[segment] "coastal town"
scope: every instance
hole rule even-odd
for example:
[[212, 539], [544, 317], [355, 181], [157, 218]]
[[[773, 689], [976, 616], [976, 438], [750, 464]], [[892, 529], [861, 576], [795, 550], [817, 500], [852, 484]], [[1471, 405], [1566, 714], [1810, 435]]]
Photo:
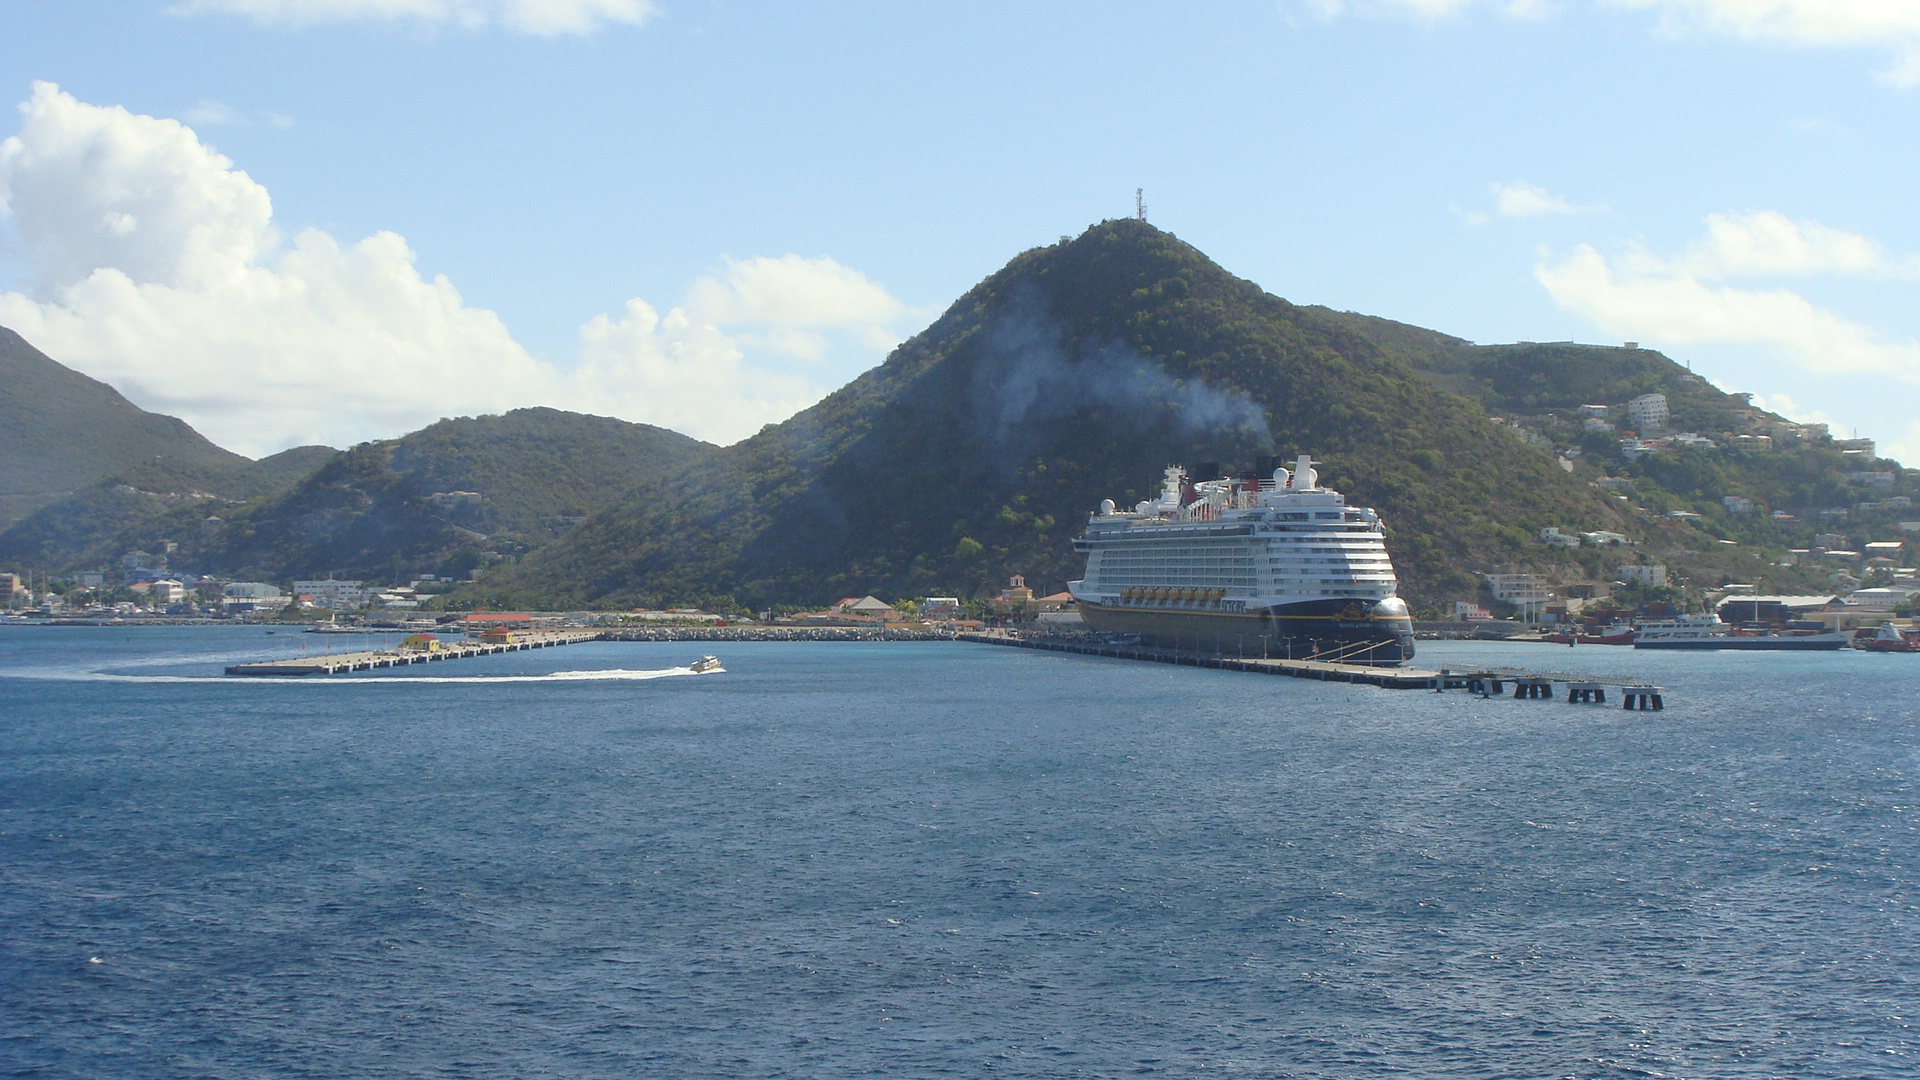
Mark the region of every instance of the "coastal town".
[[[1811, 632], [1911, 631], [1920, 585], [1920, 516], [1910, 495], [1893, 493], [1902, 475], [1878, 457], [1872, 438], [1834, 439], [1825, 424], [1790, 423], [1754, 407], [1740, 394], [1727, 431], [1678, 430], [1666, 394], [1648, 392], [1618, 403], [1580, 406], [1577, 415], [1521, 414], [1492, 418], [1495, 426], [1552, 455], [1559, 467], [1628, 510], [1642, 525], [1640, 541], [1617, 530], [1546, 526], [1535, 531], [1529, 556], [1479, 574], [1480, 588], [1440, 608], [1415, 612], [1420, 637], [1526, 637], [1603, 629], [1694, 612], [1714, 612], [1731, 624], [1790, 626]], [[387, 581], [328, 576], [275, 581], [237, 580], [198, 569], [176, 540], [123, 552], [114, 565], [56, 575], [0, 570], [0, 600], [10, 621], [283, 622], [390, 628], [476, 630], [502, 624], [502, 615], [445, 601], [482, 573], [482, 566], [459, 575], [425, 573]], [[788, 604], [763, 608], [585, 610], [524, 616], [528, 625], [667, 627], [742, 626], [966, 631], [987, 626], [1031, 626], [1067, 633], [1081, 625], [1073, 596], [1063, 587], [1036, 591], [1016, 574], [1005, 587], [971, 596], [847, 597], [815, 607]], [[1665, 459], [1710, 460], [1713, 455], [1786, 455], [1802, 446], [1840, 455], [1844, 491], [1858, 496], [1843, 504], [1774, 506], [1743, 491], [1705, 492], [1708, 500], [1676, 500], [1647, 470]], [[1735, 552], [1758, 555], [1797, 587], [1786, 591], [1712, 572], [1710, 563]], [[449, 513], [482, 505], [481, 492], [434, 492], [424, 501]], [[1772, 546], [1734, 537], [1774, 539]], [[1678, 549], [1679, 564], [1660, 551]]]

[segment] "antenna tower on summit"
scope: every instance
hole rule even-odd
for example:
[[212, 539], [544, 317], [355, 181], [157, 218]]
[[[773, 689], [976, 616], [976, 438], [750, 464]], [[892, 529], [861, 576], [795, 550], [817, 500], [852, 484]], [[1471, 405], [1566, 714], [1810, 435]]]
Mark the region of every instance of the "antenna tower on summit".
[[1143, 189], [1137, 187], [1136, 192], [1136, 219], [1142, 222], [1146, 222], [1147, 218], [1147, 209], [1143, 199]]

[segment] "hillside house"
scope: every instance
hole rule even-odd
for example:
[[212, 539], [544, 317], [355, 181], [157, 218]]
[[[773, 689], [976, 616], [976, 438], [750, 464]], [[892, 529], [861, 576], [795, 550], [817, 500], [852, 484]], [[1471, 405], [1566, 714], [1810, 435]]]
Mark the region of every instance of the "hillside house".
[[1668, 401], [1664, 394], [1650, 393], [1634, 398], [1625, 405], [1625, 412], [1633, 427], [1643, 434], [1665, 428], [1671, 416]]
[[1622, 565], [1616, 571], [1616, 576], [1619, 581], [1629, 584], [1637, 584], [1653, 587], [1664, 587], [1668, 582], [1668, 568], [1662, 564], [1650, 564], [1646, 565]]
[[850, 601], [843, 601], [834, 609], [843, 613], [861, 617], [893, 620], [898, 617], [896, 609], [892, 605], [873, 596], [870, 595]]
[[1004, 617], [1022, 617], [1032, 612], [1037, 605], [1032, 590], [1025, 583], [1024, 576], [1016, 574], [1010, 578], [1008, 587], [990, 601], [990, 607], [996, 615]]

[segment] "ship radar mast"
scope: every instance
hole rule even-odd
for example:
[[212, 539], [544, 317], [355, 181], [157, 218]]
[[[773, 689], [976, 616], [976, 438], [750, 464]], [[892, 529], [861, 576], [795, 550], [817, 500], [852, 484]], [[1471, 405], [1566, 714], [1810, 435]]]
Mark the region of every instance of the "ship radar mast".
[[1302, 491], [1316, 489], [1318, 480], [1318, 473], [1313, 467], [1314, 463], [1308, 454], [1303, 453], [1296, 459], [1291, 490]]
[[1186, 470], [1182, 466], [1175, 465], [1165, 468], [1162, 496], [1163, 504], [1172, 508], [1178, 508], [1181, 504], [1184, 482], [1187, 477]]

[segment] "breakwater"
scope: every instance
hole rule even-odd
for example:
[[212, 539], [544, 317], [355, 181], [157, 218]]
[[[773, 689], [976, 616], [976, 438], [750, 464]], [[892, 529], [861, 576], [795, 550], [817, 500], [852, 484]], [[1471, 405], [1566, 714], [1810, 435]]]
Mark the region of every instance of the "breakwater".
[[225, 668], [225, 674], [236, 676], [302, 676], [383, 669], [509, 652], [569, 645], [597, 639], [600, 632], [588, 630], [532, 631], [505, 642], [469, 641], [446, 643], [435, 649], [413, 649], [365, 650], [231, 665]]
[[937, 629], [891, 629], [868, 627], [790, 627], [772, 626], [730, 627], [657, 627], [612, 629], [600, 632], [600, 640], [648, 642], [756, 642], [779, 641], [951, 641], [958, 636], [954, 632]]
[[1664, 707], [1664, 689], [1617, 677], [1511, 668], [1484, 668], [1462, 671], [1376, 666], [1307, 659], [1252, 658], [1142, 645], [1119, 645], [1097, 634], [1023, 634], [1017, 631], [959, 632], [936, 628], [683, 626], [604, 629], [587, 628], [522, 632], [507, 642], [470, 641], [444, 644], [433, 650], [372, 650], [231, 665], [225, 673], [238, 676], [297, 676], [373, 670], [591, 641], [732, 643], [751, 642], [957, 641], [1307, 679], [1363, 684], [1389, 689], [1465, 690], [1483, 696], [1499, 695], [1510, 685], [1516, 699], [1552, 699], [1556, 682], [1566, 684], [1568, 702], [1604, 704], [1612, 687], [1626, 709], [1659, 709]]
[[1606, 704], [1608, 687], [1618, 695], [1625, 710], [1663, 710], [1665, 689], [1630, 678], [1494, 666], [1461, 671], [1374, 666], [1311, 660], [1237, 657], [1140, 645], [1120, 646], [1089, 636], [1021, 636], [986, 634], [958, 634], [959, 639], [978, 643], [1299, 678], [1370, 685], [1387, 689], [1464, 690], [1482, 697], [1498, 696], [1510, 685], [1515, 699], [1552, 700], [1556, 683], [1565, 685], [1568, 704]]

